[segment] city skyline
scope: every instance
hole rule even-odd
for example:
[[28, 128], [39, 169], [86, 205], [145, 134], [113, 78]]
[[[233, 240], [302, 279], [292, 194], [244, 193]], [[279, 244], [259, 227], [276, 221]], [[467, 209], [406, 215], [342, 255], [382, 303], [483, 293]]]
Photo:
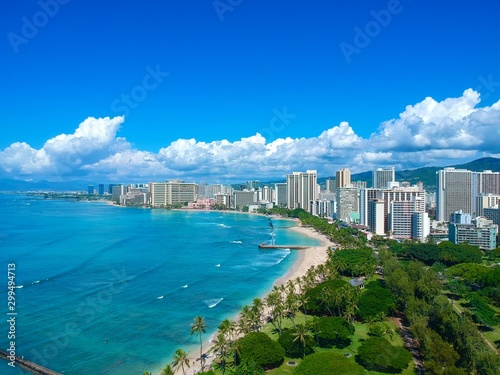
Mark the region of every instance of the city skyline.
[[[0, 44], [4, 66], [0, 78], [5, 95], [0, 115], [4, 131], [0, 140], [0, 179], [64, 181], [73, 180], [116, 182], [127, 180], [178, 178], [234, 183], [251, 175], [258, 179], [284, 177], [293, 170], [318, 169], [318, 176], [329, 176], [345, 166], [355, 173], [383, 167], [410, 169], [431, 165], [446, 166], [485, 156], [500, 157], [496, 140], [500, 135], [500, 72], [496, 42], [500, 29], [497, 23], [500, 4], [485, 1], [443, 2], [398, 0], [334, 4], [320, 1], [307, 8], [283, 2], [208, 1], [202, 4], [166, 4], [152, 0], [136, 4], [41, 0], [6, 5], [0, 29], [5, 37]], [[454, 17], [447, 17], [452, 6]]]

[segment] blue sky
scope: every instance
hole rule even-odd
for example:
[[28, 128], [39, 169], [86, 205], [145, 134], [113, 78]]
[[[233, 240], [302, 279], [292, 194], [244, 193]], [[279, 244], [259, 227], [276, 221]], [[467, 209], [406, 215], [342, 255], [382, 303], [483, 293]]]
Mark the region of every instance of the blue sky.
[[499, 108], [500, 90], [500, 3], [488, 0], [470, 1], [393, 0], [389, 1], [315, 1], [303, 2], [251, 0], [137, 1], [28, 0], [21, 2], [3, 2], [0, 6], [0, 87], [2, 91], [0, 151], [0, 176], [26, 180], [97, 179], [107, 181], [177, 178], [208, 180], [281, 177], [292, 170], [318, 169], [320, 176], [328, 176], [344, 166], [357, 171], [388, 165], [404, 168], [452, 163], [488, 155], [498, 156], [500, 149], [490, 140], [500, 136]]

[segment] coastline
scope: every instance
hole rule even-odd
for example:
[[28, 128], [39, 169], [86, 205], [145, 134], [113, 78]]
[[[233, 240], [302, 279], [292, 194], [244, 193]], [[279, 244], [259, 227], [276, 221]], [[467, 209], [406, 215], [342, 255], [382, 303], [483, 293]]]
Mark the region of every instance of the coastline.
[[[303, 227], [298, 219], [284, 218], [278, 218], [296, 222], [297, 226], [288, 229], [319, 241], [320, 245], [301, 250], [290, 250], [299, 252], [298, 257], [287, 273], [279, 278], [273, 283], [273, 287], [285, 284], [289, 281], [305, 275], [310, 268], [326, 262], [328, 258], [327, 247], [335, 247], [335, 244], [329, 240], [326, 236], [319, 233], [312, 228], [307, 227]], [[188, 357], [191, 362], [195, 361], [194, 365], [189, 368], [188, 373], [197, 374], [201, 369], [201, 363], [195, 359], [199, 356], [199, 347], [188, 352]], [[213, 345], [211, 344], [212, 336], [202, 344], [204, 353], [208, 353]], [[211, 364], [215, 358], [214, 354], [210, 353], [205, 362], [205, 371], [209, 370]], [[264, 295], [256, 296], [264, 299], [272, 290], [268, 290]], [[231, 319], [237, 321], [239, 313]]]

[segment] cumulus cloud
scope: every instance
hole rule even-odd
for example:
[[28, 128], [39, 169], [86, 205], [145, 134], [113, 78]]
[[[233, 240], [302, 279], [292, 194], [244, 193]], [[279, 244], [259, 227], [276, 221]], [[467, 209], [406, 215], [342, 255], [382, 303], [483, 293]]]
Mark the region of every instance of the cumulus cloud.
[[480, 97], [478, 92], [468, 89], [459, 98], [449, 98], [439, 102], [429, 97], [414, 105], [408, 105], [398, 117], [384, 122], [367, 138], [359, 137], [347, 121], [328, 128], [316, 137], [306, 138], [279, 138], [269, 142], [259, 133], [235, 141], [219, 140], [209, 142], [193, 139], [179, 139], [162, 148], [158, 152], [134, 149], [126, 140], [116, 136], [124, 121], [123, 117], [97, 119], [90, 117], [80, 124], [73, 134], [61, 134], [49, 140], [38, 150], [25, 143], [15, 143], [0, 152], [0, 173], [18, 178], [56, 180], [60, 178], [82, 177], [101, 181], [162, 180], [173, 178], [226, 182], [243, 180], [249, 178], [279, 178], [292, 171], [315, 169], [323, 176], [333, 175], [336, 170], [343, 167], [350, 167], [355, 173], [383, 166], [394, 166], [399, 169], [412, 168], [430, 165], [444, 165], [487, 155], [498, 156], [498, 140], [500, 136], [500, 101], [488, 107], [479, 107]]

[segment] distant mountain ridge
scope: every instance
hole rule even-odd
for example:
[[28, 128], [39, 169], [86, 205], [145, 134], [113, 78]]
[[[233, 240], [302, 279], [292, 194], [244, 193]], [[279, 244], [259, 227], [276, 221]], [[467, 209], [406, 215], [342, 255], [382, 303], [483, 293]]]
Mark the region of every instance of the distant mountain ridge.
[[[400, 171], [396, 170], [396, 181], [409, 181], [412, 185], [419, 182], [423, 183], [426, 190], [434, 190], [436, 186], [436, 172], [446, 167], [423, 167], [418, 169]], [[490, 170], [494, 172], [500, 172], [500, 158], [484, 157], [467, 163], [447, 166], [459, 169], [466, 169], [477, 172], [486, 170]], [[372, 170], [360, 173], [351, 175], [351, 181], [366, 181], [368, 187], [372, 186]], [[320, 178], [317, 182], [321, 185], [326, 185], [326, 180], [329, 178]]]

